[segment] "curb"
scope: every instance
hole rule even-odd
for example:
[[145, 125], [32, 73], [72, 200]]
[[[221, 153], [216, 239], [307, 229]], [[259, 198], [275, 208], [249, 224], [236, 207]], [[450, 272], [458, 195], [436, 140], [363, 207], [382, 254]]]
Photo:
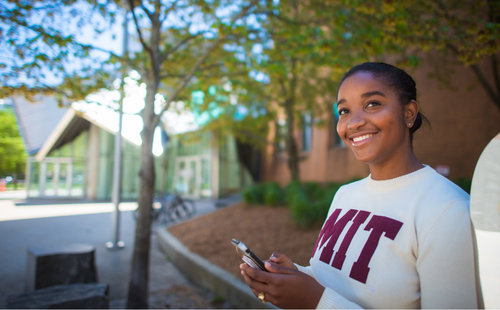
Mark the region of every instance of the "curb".
[[244, 283], [228, 272], [204, 259], [200, 256], [191, 252], [176, 238], [163, 227], [157, 230], [159, 246], [162, 251], [169, 256], [172, 263], [192, 282], [211, 291], [227, 300], [234, 306], [238, 308], [267, 309], [279, 309], [269, 303], [265, 304], [261, 303], [254, 295], [249, 287]]

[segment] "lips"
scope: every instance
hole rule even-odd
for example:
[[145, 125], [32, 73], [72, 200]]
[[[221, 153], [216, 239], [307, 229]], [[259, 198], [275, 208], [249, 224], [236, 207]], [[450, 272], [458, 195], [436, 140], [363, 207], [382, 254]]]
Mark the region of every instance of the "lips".
[[356, 147], [360, 146], [372, 139], [375, 134], [371, 133], [370, 134], [366, 134], [357, 136], [352, 138], [350, 138], [351, 142], [352, 145]]

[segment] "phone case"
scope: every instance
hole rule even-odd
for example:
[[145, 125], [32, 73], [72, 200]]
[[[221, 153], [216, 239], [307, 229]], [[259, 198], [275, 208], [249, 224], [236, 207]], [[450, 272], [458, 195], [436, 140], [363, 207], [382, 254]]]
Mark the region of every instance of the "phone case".
[[259, 269], [263, 271], [267, 271], [264, 266], [264, 265], [263, 261], [252, 252], [245, 244], [241, 242], [236, 239], [232, 239], [231, 243], [236, 247], [236, 252], [242, 256], [242, 260], [250, 266], [256, 269]]

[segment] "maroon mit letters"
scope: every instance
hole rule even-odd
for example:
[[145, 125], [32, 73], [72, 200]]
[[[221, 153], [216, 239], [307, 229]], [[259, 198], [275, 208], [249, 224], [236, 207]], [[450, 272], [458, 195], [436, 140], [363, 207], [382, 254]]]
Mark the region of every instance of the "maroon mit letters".
[[[321, 254], [319, 260], [329, 265], [334, 252], [333, 249], [338, 240], [340, 235], [348, 223], [351, 219], [353, 223], [346, 234], [331, 264], [334, 267], [341, 270], [346, 257], [346, 253], [354, 236], [360, 227], [366, 220], [370, 214], [370, 212], [352, 209], [339, 219], [338, 218], [342, 209], [336, 209], [328, 219], [321, 231], [312, 254], [313, 257], [318, 248], [320, 248], [328, 239], [328, 241]], [[371, 232], [360, 254], [358, 259], [353, 265], [349, 276], [354, 279], [365, 284], [370, 270], [368, 265], [378, 245], [382, 234], [393, 241], [404, 223], [387, 217], [374, 215], [363, 230]]]

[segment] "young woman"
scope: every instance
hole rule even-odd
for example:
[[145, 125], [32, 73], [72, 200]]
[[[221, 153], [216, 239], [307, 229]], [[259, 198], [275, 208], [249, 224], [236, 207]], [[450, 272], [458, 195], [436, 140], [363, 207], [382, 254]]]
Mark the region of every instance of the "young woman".
[[412, 78], [403, 70], [384, 63], [365, 63], [352, 68], [342, 79], [338, 95], [339, 122], [336, 129], [343, 141], [359, 161], [369, 164], [370, 174], [366, 179], [343, 186], [334, 197], [328, 216], [319, 236], [308, 267], [297, 266], [283, 254], [276, 253], [264, 264], [269, 272], [258, 271], [245, 264], [240, 265], [241, 272], [254, 294], [264, 302], [268, 301], [281, 308], [477, 308], [483, 306], [476, 265], [474, 238], [469, 213], [469, 196], [457, 186], [418, 160], [412, 150], [413, 133], [422, 125], [422, 119], [416, 99], [416, 86]]

